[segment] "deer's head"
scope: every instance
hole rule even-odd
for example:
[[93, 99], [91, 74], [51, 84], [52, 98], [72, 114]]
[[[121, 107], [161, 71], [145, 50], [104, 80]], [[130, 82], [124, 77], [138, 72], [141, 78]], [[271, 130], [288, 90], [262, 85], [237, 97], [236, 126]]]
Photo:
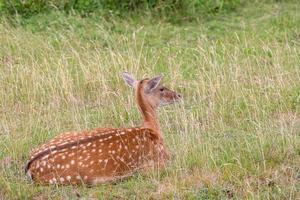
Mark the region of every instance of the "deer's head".
[[139, 103], [139, 98], [142, 98], [142, 101], [146, 104], [150, 106], [155, 109], [156, 108], [160, 106], [167, 105], [178, 101], [181, 99], [181, 95], [171, 90], [160, 84], [162, 77], [162, 75], [155, 76], [154, 78], [150, 79], [147, 78], [139, 81], [135, 79], [132, 75], [126, 72], [125, 71], [122, 75], [124, 80], [127, 84], [135, 89], [135, 92], [138, 103]]

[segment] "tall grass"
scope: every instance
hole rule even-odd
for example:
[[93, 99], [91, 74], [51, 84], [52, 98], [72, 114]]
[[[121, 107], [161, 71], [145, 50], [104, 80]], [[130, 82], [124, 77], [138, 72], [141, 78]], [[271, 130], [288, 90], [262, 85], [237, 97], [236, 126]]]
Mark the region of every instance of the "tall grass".
[[[194, 23], [178, 26], [162, 21], [154, 23], [150, 19], [131, 20], [106, 20], [102, 18], [83, 19], [76, 16], [66, 16], [58, 13], [40, 17], [44, 22], [38, 25], [33, 17], [25, 27], [14, 27], [2, 20], [0, 26], [0, 169], [0, 198], [5, 199], [76, 199], [78, 195], [83, 198], [110, 199], [265, 199], [300, 199], [299, 178], [300, 174], [300, 51], [299, 40], [300, 26], [299, 4], [285, 3], [248, 6], [235, 15], [201, 24]], [[78, 187], [39, 186], [26, 182], [23, 168], [30, 150], [63, 131], [91, 129], [97, 127], [125, 127], [139, 125], [140, 118], [134, 103], [132, 91], [123, 83], [119, 75], [124, 71], [128, 71], [141, 78], [163, 73], [165, 85], [181, 93], [185, 99], [182, 103], [160, 109], [159, 114], [161, 125], [167, 146], [172, 156], [168, 167], [164, 170], [138, 174], [124, 181], [92, 188]]]

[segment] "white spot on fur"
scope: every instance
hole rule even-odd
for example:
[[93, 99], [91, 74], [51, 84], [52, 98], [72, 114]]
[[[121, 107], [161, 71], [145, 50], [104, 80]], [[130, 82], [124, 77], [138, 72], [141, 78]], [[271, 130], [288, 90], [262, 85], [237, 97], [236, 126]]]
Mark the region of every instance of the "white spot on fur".
[[71, 180], [71, 176], [67, 176], [66, 178], [69, 182]]
[[75, 155], [75, 153], [73, 152], [69, 154], [69, 157], [71, 157]]

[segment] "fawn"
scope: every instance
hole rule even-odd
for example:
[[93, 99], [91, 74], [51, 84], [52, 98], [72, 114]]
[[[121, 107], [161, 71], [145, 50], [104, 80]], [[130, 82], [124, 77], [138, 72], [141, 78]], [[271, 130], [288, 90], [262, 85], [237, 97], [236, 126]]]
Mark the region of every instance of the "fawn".
[[181, 99], [181, 96], [175, 92], [168, 89], [160, 84], [162, 78], [161, 74], [151, 79], [145, 79], [138, 81], [128, 73], [123, 73], [122, 76], [125, 82], [135, 90], [135, 99], [143, 119], [141, 127], [123, 128], [100, 128], [89, 131], [77, 132], [69, 132], [61, 134], [33, 151], [27, 164], [25, 170], [26, 176], [35, 182], [43, 184], [70, 184], [74, 185], [84, 183], [90, 185], [94, 185], [117, 180], [131, 175], [137, 171], [149, 167], [163, 167], [169, 158], [167, 151], [164, 144], [156, 114], [156, 110], [159, 106], [173, 103]]

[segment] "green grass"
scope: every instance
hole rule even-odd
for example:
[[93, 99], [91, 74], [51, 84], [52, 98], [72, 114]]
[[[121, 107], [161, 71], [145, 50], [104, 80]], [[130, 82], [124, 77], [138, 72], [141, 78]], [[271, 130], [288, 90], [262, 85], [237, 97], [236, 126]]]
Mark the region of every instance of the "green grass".
[[[12, 25], [2, 18], [0, 26], [0, 199], [76, 199], [78, 195], [85, 199], [269, 199], [300, 199], [300, 22], [299, 3], [283, 2], [247, 4], [236, 12], [216, 17], [208, 21], [175, 24], [149, 17], [123, 19], [113, 18], [108, 20], [95, 15], [88, 18], [81, 18], [75, 15], [68, 16], [58, 13], [43, 14], [21, 21], [22, 25]], [[140, 78], [163, 73], [165, 85], [181, 93], [185, 99], [182, 103], [160, 109], [159, 116], [164, 137], [171, 154], [171, 161], [166, 169], [137, 175], [117, 183], [90, 188], [83, 186], [75, 187], [39, 186], [26, 182], [23, 170], [29, 151], [58, 134], [65, 131], [91, 129], [97, 127], [125, 127], [139, 124], [140, 117], [134, 103], [132, 92], [122, 81], [119, 74], [124, 71], [128, 71]]]

